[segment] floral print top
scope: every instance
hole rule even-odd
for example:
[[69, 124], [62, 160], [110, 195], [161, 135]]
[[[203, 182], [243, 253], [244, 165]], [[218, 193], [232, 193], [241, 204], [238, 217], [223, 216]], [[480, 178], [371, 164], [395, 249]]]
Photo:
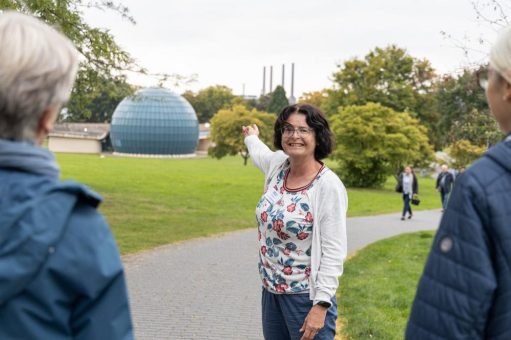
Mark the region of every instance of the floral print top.
[[281, 294], [307, 293], [309, 289], [309, 282], [311, 259], [312, 231], [314, 221], [307, 191], [319, 179], [326, 169], [323, 165], [314, 179], [307, 185], [301, 188], [293, 189], [287, 188], [286, 181], [289, 170], [289, 162], [285, 161], [274, 178], [268, 179], [267, 190], [258, 203], [256, 209], [256, 218], [258, 226], [258, 234], [260, 246], [259, 255], [259, 271], [264, 287], [271, 292]]

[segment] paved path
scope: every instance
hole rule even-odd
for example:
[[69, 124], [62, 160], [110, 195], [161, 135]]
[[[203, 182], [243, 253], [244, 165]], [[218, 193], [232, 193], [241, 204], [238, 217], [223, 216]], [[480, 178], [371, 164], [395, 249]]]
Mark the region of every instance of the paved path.
[[[154, 250], [124, 258], [136, 335], [138, 339], [262, 339], [260, 315], [260, 300], [261, 286], [257, 269], [257, 237], [255, 228], [209, 238], [193, 240], [161, 247]], [[400, 221], [398, 214], [353, 218], [348, 219], [348, 251], [349, 255], [366, 245], [381, 239], [402, 233], [436, 229], [441, 215], [439, 211], [416, 212], [412, 220]]]

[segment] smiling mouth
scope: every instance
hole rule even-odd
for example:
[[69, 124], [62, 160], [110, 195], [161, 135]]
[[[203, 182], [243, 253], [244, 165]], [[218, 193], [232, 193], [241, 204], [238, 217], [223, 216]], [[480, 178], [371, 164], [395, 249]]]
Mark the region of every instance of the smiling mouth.
[[288, 145], [292, 147], [303, 147], [304, 145], [305, 144], [297, 143], [289, 143]]

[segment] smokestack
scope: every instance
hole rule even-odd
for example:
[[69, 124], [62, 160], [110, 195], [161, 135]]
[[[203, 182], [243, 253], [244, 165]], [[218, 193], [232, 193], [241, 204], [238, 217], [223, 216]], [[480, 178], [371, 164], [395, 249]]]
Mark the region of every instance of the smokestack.
[[284, 89], [285, 85], [285, 64], [283, 64], [282, 67], [282, 86]]
[[262, 93], [260, 94], [265, 95], [266, 85], [266, 68], [264, 65], [263, 70], [263, 78]]
[[289, 103], [292, 105], [296, 103], [296, 99], [294, 96], [294, 72], [295, 74], [294, 67], [294, 63], [292, 63], [291, 76], [291, 93], [289, 99]]
[[272, 92], [273, 90], [272, 84], [273, 76], [273, 66], [270, 66], [270, 71], [269, 86], [269, 92]]

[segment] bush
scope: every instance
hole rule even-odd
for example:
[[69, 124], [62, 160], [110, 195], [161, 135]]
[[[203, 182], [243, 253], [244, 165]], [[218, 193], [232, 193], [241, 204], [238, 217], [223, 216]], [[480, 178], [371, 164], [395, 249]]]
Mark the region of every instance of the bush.
[[332, 128], [337, 144], [332, 156], [339, 164], [338, 174], [346, 185], [360, 187], [381, 187], [390, 175], [396, 175], [403, 166], [410, 164], [420, 166], [428, 162], [434, 155], [427, 136], [427, 129], [407, 112], [397, 112], [379, 104], [369, 103], [362, 106], [354, 106], [340, 107], [337, 114], [332, 117]]
[[211, 119], [211, 138], [214, 146], [209, 148], [208, 153], [211, 156], [219, 159], [225, 156], [240, 154], [243, 158], [246, 166], [249, 155], [248, 151], [244, 143], [244, 138], [242, 134], [242, 126], [246, 126], [252, 124], [256, 124], [259, 128], [261, 140], [271, 147], [273, 136], [273, 126], [276, 118], [275, 115], [255, 110], [250, 110], [241, 105], [237, 105], [230, 109], [221, 110]]
[[471, 163], [483, 155], [487, 148], [474, 145], [467, 140], [463, 139], [450, 144], [446, 151], [454, 160], [452, 166], [459, 169], [467, 167]]

